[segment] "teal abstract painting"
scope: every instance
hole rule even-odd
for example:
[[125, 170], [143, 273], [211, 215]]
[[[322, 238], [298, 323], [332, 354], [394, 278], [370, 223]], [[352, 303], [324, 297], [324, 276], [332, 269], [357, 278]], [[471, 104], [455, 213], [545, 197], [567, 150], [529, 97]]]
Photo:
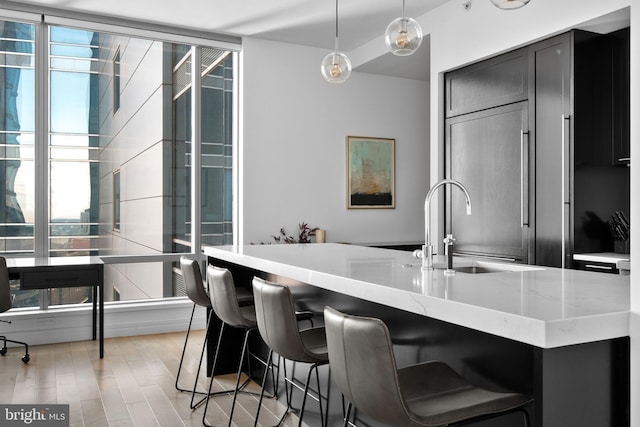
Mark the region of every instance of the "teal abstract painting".
[[347, 174], [348, 208], [395, 208], [395, 174], [394, 167], [395, 139], [347, 136]]

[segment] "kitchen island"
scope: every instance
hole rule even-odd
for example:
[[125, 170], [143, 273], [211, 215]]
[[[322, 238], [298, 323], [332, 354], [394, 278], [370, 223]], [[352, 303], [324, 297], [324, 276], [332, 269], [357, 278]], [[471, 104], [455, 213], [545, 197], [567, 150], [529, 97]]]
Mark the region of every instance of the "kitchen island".
[[[629, 392], [629, 277], [573, 270], [510, 264], [487, 263], [465, 258], [456, 258], [453, 265], [460, 270], [454, 274], [445, 274], [443, 267], [424, 272], [420, 267], [421, 263], [408, 252], [340, 244], [305, 244], [301, 245], [253, 245], [237, 247], [210, 247], [205, 249], [209, 262], [227, 267], [237, 274], [242, 272], [269, 278], [283, 277], [311, 288], [316, 292], [304, 297], [318, 312], [326, 304], [352, 313], [379, 316], [389, 323], [398, 352], [398, 364], [430, 359], [443, 359], [469, 380], [492, 388], [524, 392], [533, 395], [535, 402], [531, 411], [533, 426], [628, 426]], [[512, 425], [513, 420], [508, 421], [477, 425]], [[444, 258], [435, 257], [436, 266], [443, 266]]]

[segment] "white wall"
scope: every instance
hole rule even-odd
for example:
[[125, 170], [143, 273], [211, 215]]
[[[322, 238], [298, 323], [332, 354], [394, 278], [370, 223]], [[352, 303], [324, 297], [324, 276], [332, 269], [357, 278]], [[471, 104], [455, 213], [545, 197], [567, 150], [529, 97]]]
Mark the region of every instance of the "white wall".
[[[640, 270], [640, 260], [635, 254], [640, 253], [640, 240], [635, 232], [631, 240], [632, 270], [631, 283], [631, 361], [631, 426], [640, 425], [640, 362], [640, 313], [640, 274], [636, 273]], [[638, 118], [640, 114], [640, 83], [637, 78], [640, 71], [640, 0], [631, 0], [631, 108], [630, 117]], [[636, 224], [640, 223], [640, 195], [637, 191], [640, 187], [640, 167], [635, 162], [631, 169], [631, 220]], [[640, 156], [640, 121], [631, 119], [631, 156], [636, 159]]]
[[[285, 226], [290, 235], [295, 233], [299, 222], [304, 221], [327, 230], [327, 241], [366, 242], [393, 242], [420, 241], [424, 233], [423, 204], [428, 187], [428, 112], [429, 86], [427, 82], [354, 72], [344, 84], [325, 83], [320, 74], [320, 61], [329, 51], [248, 38], [244, 39], [241, 94], [244, 111], [242, 134], [242, 153], [243, 219], [244, 235], [240, 237], [243, 243], [272, 242], [269, 236]], [[347, 210], [346, 206], [346, 135], [396, 138], [396, 209]]]

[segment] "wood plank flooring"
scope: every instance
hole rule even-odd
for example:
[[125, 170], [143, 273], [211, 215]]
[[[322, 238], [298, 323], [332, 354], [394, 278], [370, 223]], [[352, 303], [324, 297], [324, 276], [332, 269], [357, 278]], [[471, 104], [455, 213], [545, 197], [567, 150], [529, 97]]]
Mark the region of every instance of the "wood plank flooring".
[[[193, 411], [189, 409], [190, 394], [177, 391], [174, 385], [185, 336], [185, 332], [105, 339], [105, 359], [98, 358], [98, 344], [93, 341], [74, 342], [30, 347], [31, 361], [26, 365], [20, 361], [24, 351], [18, 347], [10, 348], [6, 356], [0, 358], [0, 402], [20, 404], [49, 404], [62, 403], [70, 405], [70, 426], [113, 427], [138, 426], [142, 427], [159, 426], [173, 427], [202, 425], [204, 405]], [[189, 341], [181, 381], [183, 388], [191, 388], [195, 378], [204, 331], [193, 331]], [[207, 420], [209, 425], [226, 426], [233, 395], [223, 394], [210, 399]], [[252, 426], [257, 404], [257, 396], [240, 394], [234, 415], [234, 425], [241, 427]], [[260, 426], [274, 425], [285, 410], [285, 405], [272, 399], [264, 399], [260, 417]], [[216, 378], [214, 388], [221, 390], [233, 388], [235, 384], [235, 374]], [[283, 425], [288, 427], [297, 426], [297, 417], [290, 415]], [[199, 382], [199, 389], [204, 391], [209, 379], [203, 375]], [[258, 390], [257, 384], [251, 384], [254, 390]]]

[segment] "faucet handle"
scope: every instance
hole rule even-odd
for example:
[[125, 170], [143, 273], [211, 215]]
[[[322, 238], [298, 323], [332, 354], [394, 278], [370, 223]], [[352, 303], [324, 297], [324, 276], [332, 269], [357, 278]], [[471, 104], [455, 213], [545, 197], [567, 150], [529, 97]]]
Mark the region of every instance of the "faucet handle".
[[446, 238], [443, 239], [443, 243], [445, 244], [445, 254], [447, 257], [447, 270], [444, 272], [447, 274], [455, 274], [455, 270], [453, 270], [453, 245], [456, 240], [452, 234], [447, 234]]
[[445, 251], [445, 255], [449, 256], [452, 252], [449, 247], [452, 247], [456, 240], [454, 236], [451, 234], [447, 234], [447, 236], [443, 239], [443, 243], [446, 245], [444, 247]]

